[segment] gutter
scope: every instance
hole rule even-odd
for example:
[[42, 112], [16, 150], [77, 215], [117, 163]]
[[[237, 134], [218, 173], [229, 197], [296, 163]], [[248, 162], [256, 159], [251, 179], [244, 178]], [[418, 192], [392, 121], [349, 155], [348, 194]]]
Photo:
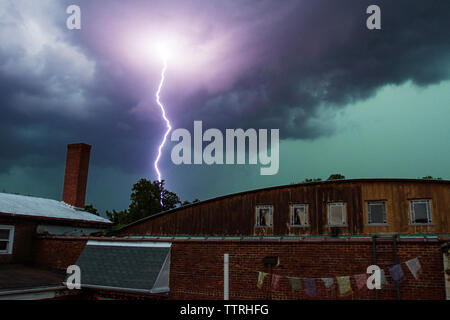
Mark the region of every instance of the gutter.
[[171, 290], [168, 287], [155, 289], [148, 290], [146, 289], [135, 289], [129, 288], [113, 287], [109, 286], [93, 285], [85, 285], [81, 284], [81, 289], [85, 289], [84, 288], [88, 289], [105, 290], [112, 291], [129, 293], [144, 294], [154, 294], [163, 293], [167, 293]]
[[37, 293], [42, 292], [53, 291], [57, 291], [67, 289], [67, 287], [65, 286], [55, 286], [51, 287], [42, 287], [26, 289], [20, 289], [12, 290], [0, 291], [0, 296], [13, 295], [18, 294]]
[[[137, 242], [168, 242], [172, 243], [181, 242], [203, 242], [214, 243], [233, 242], [258, 243], [262, 242], [269, 243], [273, 242], [280, 243], [307, 242], [372, 242], [372, 234], [368, 235], [344, 235], [336, 237], [320, 235], [314, 236], [272, 236], [268, 237], [260, 236], [175, 236], [135, 236], [113, 237], [99, 237], [85, 236], [81, 237], [73, 236], [56, 236], [40, 235], [38, 239], [70, 240], [91, 241], [99, 240], [103, 243], [112, 242], [130, 243]], [[399, 234], [399, 242], [446, 242], [450, 241], [450, 234]]]

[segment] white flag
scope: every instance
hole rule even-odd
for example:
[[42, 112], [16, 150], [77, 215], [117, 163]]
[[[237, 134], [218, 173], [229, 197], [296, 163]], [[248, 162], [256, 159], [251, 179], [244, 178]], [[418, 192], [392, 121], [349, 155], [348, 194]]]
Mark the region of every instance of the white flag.
[[420, 273], [422, 269], [418, 258], [414, 258], [407, 261], [406, 260], [406, 264], [415, 279], [418, 279]]

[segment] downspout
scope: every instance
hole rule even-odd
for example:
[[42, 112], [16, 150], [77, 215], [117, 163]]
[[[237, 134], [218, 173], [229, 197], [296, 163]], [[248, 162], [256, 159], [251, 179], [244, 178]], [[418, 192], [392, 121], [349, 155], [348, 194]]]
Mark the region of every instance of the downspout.
[[446, 296], [446, 300], [450, 300], [450, 250], [449, 245], [450, 244], [446, 243], [441, 246], [443, 254], [444, 277], [445, 285]]
[[224, 254], [224, 300], [229, 300], [229, 254]]

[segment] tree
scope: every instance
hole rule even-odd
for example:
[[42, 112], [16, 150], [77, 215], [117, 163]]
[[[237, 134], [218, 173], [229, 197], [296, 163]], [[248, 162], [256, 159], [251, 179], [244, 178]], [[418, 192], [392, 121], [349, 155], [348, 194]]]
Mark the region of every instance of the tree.
[[[160, 212], [172, 209], [181, 203], [179, 198], [176, 194], [165, 189], [164, 185], [164, 181], [152, 181], [145, 179], [141, 179], [133, 185], [132, 192], [130, 198], [131, 201], [127, 210], [118, 211], [114, 210], [112, 212], [106, 211], [108, 218], [119, 227], [128, 224], [146, 217], [154, 215]], [[162, 197], [162, 206], [161, 203], [161, 195]]]
[[345, 179], [345, 176], [337, 173], [335, 174], [331, 174], [328, 178], [327, 180], [338, 180]]
[[100, 216], [100, 214], [96, 208], [94, 208], [92, 204], [90, 205], [86, 205], [84, 208], [85, 211], [88, 212], [89, 212], [95, 215]]
[[[128, 211], [131, 220], [134, 221], [153, 215], [160, 212], [169, 210], [174, 208], [181, 203], [179, 197], [174, 193], [169, 191], [164, 188], [164, 180], [160, 182], [158, 181], [152, 181], [145, 179], [140, 179], [137, 183], [133, 185], [132, 192], [130, 197], [131, 201]], [[162, 199], [162, 205], [160, 204]]]
[[110, 220], [114, 223], [113, 224], [121, 226], [129, 223], [131, 222], [133, 222], [128, 220], [128, 210], [122, 210], [117, 212], [116, 210], [111, 211], [113, 212], [106, 211], [106, 214], [109, 220]]
[[318, 182], [323, 180], [320, 178], [315, 178], [309, 179], [311, 178], [308, 178], [304, 179], [301, 183], [317, 182]]
[[200, 202], [200, 200], [198, 199], [196, 199], [191, 202], [186, 200], [182, 202], [181, 206], [189, 205], [192, 204]]
[[438, 180], [442, 180], [442, 178], [441, 177], [435, 178], [434, 178], [431, 176], [424, 176], [426, 177], [422, 177], [422, 179], [429, 180], [435, 180], [433, 179]]

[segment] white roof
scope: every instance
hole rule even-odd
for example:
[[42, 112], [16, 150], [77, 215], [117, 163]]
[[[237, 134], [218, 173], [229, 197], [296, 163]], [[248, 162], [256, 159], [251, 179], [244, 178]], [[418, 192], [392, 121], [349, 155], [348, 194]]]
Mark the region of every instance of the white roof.
[[78, 210], [71, 206], [63, 202], [50, 199], [4, 193], [0, 193], [0, 212], [18, 215], [23, 215], [52, 218], [78, 220], [90, 222], [96, 222], [111, 223], [111, 221], [102, 217], [84, 211]]

